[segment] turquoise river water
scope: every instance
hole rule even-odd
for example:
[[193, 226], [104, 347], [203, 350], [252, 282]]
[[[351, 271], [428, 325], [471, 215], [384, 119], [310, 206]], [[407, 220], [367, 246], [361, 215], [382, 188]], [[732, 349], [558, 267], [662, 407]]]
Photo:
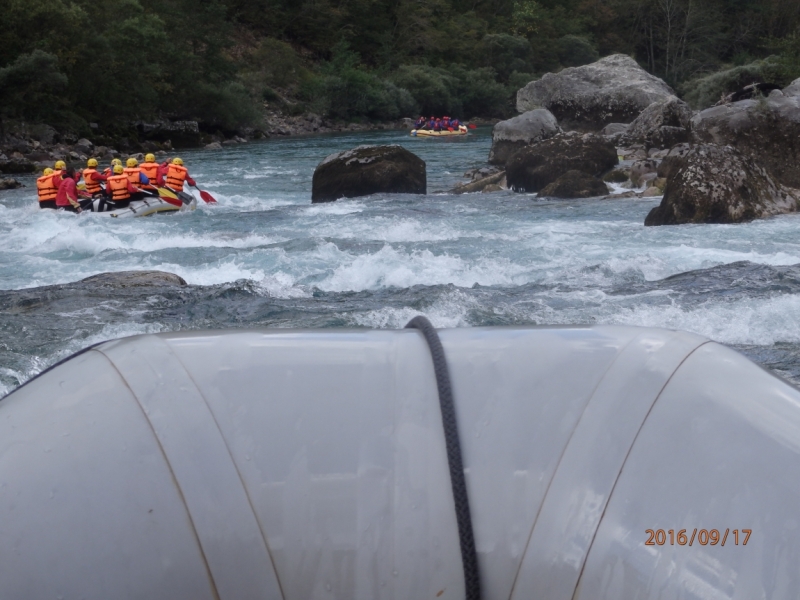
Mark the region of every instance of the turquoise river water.
[[[401, 327], [415, 314], [425, 314], [439, 327], [524, 324], [620, 323], [686, 329], [727, 344], [792, 381], [800, 382], [800, 215], [790, 215], [738, 225], [697, 225], [644, 228], [644, 217], [660, 199], [552, 200], [508, 192], [454, 196], [446, 193], [469, 168], [484, 165], [490, 146], [489, 130], [481, 129], [463, 140], [417, 140], [400, 131], [270, 140], [213, 151], [182, 152], [192, 175], [220, 200], [218, 205], [201, 205], [194, 213], [125, 220], [90, 214], [75, 215], [37, 209], [32, 176], [24, 189], [0, 192], [0, 397], [57, 360], [98, 341], [140, 333], [192, 328], [261, 327]], [[326, 155], [364, 143], [399, 143], [427, 161], [428, 196], [378, 196], [311, 205], [310, 194], [313, 169]], [[177, 273], [191, 284], [184, 288], [89, 289], [67, 284], [104, 271], [156, 269]]]

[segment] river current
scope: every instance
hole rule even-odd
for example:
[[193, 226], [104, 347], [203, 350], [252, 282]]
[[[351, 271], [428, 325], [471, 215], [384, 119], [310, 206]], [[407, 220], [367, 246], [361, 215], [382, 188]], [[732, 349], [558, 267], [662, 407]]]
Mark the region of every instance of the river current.
[[[644, 228], [644, 217], [661, 199], [551, 200], [507, 192], [456, 196], [447, 194], [469, 168], [484, 165], [490, 146], [489, 129], [480, 129], [464, 139], [418, 140], [398, 131], [269, 140], [212, 151], [181, 152], [191, 174], [220, 201], [217, 205], [200, 205], [194, 213], [125, 220], [90, 214], [75, 215], [37, 209], [33, 176], [23, 180], [29, 187], [0, 194], [0, 397], [56, 361], [91, 344], [123, 336], [180, 329], [260, 327], [347, 327], [400, 328], [416, 314], [426, 314], [437, 327], [527, 324], [631, 324], [689, 330], [733, 347], [796, 384], [800, 377], [800, 215], [787, 215], [740, 225], [696, 225]], [[366, 143], [400, 143], [428, 162], [428, 196], [377, 196], [312, 205], [309, 198], [314, 167], [328, 154]], [[181, 275], [190, 286], [155, 288], [90, 288], [68, 284], [103, 271], [158, 269]]]

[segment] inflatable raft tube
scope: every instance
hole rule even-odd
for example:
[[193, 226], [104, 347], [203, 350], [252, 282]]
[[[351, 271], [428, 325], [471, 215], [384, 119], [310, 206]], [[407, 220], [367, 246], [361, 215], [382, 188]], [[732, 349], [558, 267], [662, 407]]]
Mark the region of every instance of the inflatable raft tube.
[[462, 136], [468, 134], [468, 128], [465, 126], [459, 126], [458, 130], [450, 131], [435, 131], [423, 129], [412, 129], [410, 133], [411, 137], [443, 137]]
[[192, 211], [196, 209], [196, 199], [194, 198], [188, 203], [184, 203], [183, 206], [176, 206], [157, 197], [149, 197], [145, 199], [132, 201], [128, 207], [108, 213], [112, 218], [122, 218], [143, 217], [163, 213], [171, 213], [183, 211]]
[[[149, 335], [100, 344], [48, 370], [0, 401], [0, 598], [292, 599], [464, 599], [465, 586], [432, 358], [423, 336], [417, 330], [238, 331]], [[727, 348], [691, 334], [663, 330], [605, 326], [580, 328], [478, 328], [440, 331], [451, 377], [484, 599], [571, 599], [795, 598], [800, 585], [800, 519], [800, 392]]]

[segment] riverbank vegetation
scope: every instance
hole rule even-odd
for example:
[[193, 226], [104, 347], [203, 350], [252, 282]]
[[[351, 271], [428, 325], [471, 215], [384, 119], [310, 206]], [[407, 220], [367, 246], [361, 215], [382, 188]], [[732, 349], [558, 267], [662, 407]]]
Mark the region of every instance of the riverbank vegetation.
[[800, 75], [800, 4], [795, 0], [208, 0], [3, 0], [3, 25], [0, 29], [0, 123], [27, 120], [88, 135], [90, 122], [107, 129], [157, 117], [199, 120], [205, 128], [229, 130], [262, 125], [265, 104], [290, 115], [312, 112], [340, 120], [386, 120], [418, 114], [452, 114], [462, 118], [510, 116], [515, 90], [546, 72], [586, 64], [615, 51], [633, 55], [649, 71], [665, 79], [697, 108], [713, 103], [723, 93], [757, 80], [784, 84]]

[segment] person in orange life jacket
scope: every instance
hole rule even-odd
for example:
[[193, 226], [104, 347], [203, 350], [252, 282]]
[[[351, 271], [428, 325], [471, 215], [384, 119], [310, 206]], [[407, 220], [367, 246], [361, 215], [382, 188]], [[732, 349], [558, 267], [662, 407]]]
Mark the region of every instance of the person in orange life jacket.
[[52, 168], [46, 168], [42, 176], [38, 178], [36, 182], [39, 207], [42, 209], [56, 209], [56, 199], [61, 181], [61, 177], [60, 173], [56, 173]]
[[108, 176], [113, 175], [113, 168], [118, 165], [122, 167], [122, 163], [120, 159], [116, 158], [113, 158], [110, 165], [111, 166], [104, 169], [103, 174]]
[[192, 186], [196, 187], [196, 183], [189, 175], [188, 171], [183, 165], [183, 160], [177, 157], [172, 160], [168, 167], [165, 180], [166, 180], [166, 186], [175, 191], [179, 192], [183, 191], [184, 183], [185, 182]]
[[157, 186], [161, 187], [164, 184], [163, 177], [159, 177], [160, 166], [155, 161], [155, 157], [152, 153], [145, 156], [145, 162], [140, 165], [141, 172], [146, 176], [149, 182], [149, 189], [153, 189]]
[[83, 177], [86, 188], [86, 192], [93, 196], [96, 195], [104, 194], [104, 190], [101, 186], [101, 182], [106, 182], [108, 178], [108, 174], [102, 174], [97, 171], [98, 163], [95, 158], [90, 158], [87, 162], [87, 168], [83, 170]]
[[132, 157], [127, 160], [124, 172], [133, 186], [137, 189], [137, 197], [142, 197], [141, 191], [145, 186], [149, 187], [150, 181], [148, 177], [143, 173], [141, 168], [138, 165], [138, 161]]
[[114, 165], [113, 171], [113, 175], [108, 178], [107, 183], [107, 193], [115, 208], [123, 208], [129, 205], [134, 195], [139, 196], [141, 195], [138, 189], [133, 186], [124, 171], [123, 165]]
[[75, 172], [73, 168], [68, 168], [59, 187], [56, 199], [56, 207], [71, 212], [81, 213], [84, 208], [91, 205], [91, 198], [85, 193], [77, 189], [77, 179], [80, 177]]

